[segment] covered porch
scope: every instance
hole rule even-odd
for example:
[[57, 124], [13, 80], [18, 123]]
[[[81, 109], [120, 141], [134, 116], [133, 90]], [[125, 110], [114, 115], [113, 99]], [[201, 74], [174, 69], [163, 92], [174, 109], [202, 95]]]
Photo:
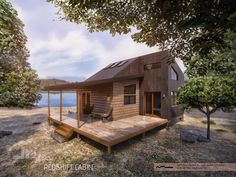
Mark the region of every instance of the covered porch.
[[[122, 119], [104, 122], [100, 119], [93, 118], [88, 114], [83, 114], [83, 101], [82, 97], [83, 93], [87, 93], [89, 91], [78, 85], [74, 84], [66, 84], [68, 85], [56, 86], [52, 87], [48, 89], [48, 119], [49, 123], [55, 123], [60, 126], [64, 126], [70, 128], [73, 132], [77, 133], [79, 139], [80, 135], [84, 136], [106, 146], [108, 150], [108, 153], [111, 153], [111, 147], [119, 143], [127, 140], [138, 135], [143, 134], [148, 131], [154, 128], [167, 124], [169, 120], [156, 117], [146, 116], [142, 115], [128, 116]], [[66, 113], [63, 113], [63, 91], [75, 91], [76, 103], [74, 111], [66, 111]], [[56, 90], [59, 94], [59, 114], [55, 114], [51, 111], [50, 102], [50, 93]]]

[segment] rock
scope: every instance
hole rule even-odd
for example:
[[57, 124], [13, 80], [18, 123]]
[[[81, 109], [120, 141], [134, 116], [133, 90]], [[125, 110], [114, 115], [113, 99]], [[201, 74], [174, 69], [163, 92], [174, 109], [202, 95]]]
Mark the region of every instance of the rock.
[[208, 142], [209, 141], [205, 136], [201, 135], [199, 135], [197, 139], [197, 141], [202, 142]]
[[60, 135], [54, 132], [52, 132], [51, 135], [51, 137], [55, 140], [60, 143], [63, 143], [67, 141], [67, 139]]
[[1, 131], [0, 132], [0, 138], [3, 138], [4, 136], [8, 136], [12, 134], [12, 131], [7, 131], [3, 130]]
[[180, 139], [185, 142], [191, 143], [195, 143], [197, 140], [198, 136], [190, 132], [185, 131], [181, 131], [180, 134]]

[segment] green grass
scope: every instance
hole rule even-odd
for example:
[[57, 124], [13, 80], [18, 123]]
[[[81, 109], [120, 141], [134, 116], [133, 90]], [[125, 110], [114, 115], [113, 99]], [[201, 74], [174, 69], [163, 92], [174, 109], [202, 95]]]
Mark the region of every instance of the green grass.
[[[216, 124], [214, 120], [210, 120], [210, 124], [216, 125], [214, 124]], [[207, 120], [203, 120], [201, 121], [203, 124], [207, 124]]]

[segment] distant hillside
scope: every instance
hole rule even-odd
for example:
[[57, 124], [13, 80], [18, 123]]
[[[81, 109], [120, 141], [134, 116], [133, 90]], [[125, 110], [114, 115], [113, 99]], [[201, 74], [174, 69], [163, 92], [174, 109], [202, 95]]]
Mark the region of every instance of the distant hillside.
[[56, 85], [70, 83], [64, 80], [56, 79], [41, 79], [40, 86], [43, 91], [46, 86]]

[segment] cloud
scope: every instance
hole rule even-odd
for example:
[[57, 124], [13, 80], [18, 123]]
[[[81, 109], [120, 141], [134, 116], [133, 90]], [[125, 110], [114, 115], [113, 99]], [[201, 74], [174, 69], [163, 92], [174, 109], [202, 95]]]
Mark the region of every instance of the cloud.
[[116, 37], [110, 39], [109, 43], [102, 43], [96, 36], [96, 34], [92, 35], [88, 35], [87, 31], [79, 30], [75, 31], [70, 31], [64, 36], [60, 36], [52, 32], [47, 40], [43, 39], [35, 41], [31, 41], [29, 48], [31, 52], [30, 61], [32, 67], [36, 69], [41, 77], [45, 78], [49, 76], [62, 77], [72, 77], [76, 76], [81, 78], [88, 77], [98, 70], [112, 62], [120, 60], [134, 57], [152, 52], [158, 51], [158, 47], [150, 48], [142, 44], [134, 43], [130, 37], [130, 35], [127, 35], [118, 40], [117, 41]]
[[19, 16], [25, 25], [25, 31], [28, 37], [28, 41], [27, 46], [30, 51], [29, 61], [31, 64], [32, 68], [36, 70], [41, 78], [59, 78], [74, 81], [78, 79], [78, 81], [88, 77], [107, 65], [113, 62], [138, 56], [158, 51], [158, 47], [149, 48], [144, 44], [132, 42], [131, 33], [126, 35], [118, 35], [113, 37], [107, 32], [89, 33], [84, 25], [79, 25], [72, 23], [58, 20], [58, 16], [54, 14], [57, 10], [52, 4], [45, 1], [25, 0], [20, 1], [16, 0], [10, 0], [15, 8], [17, 9]]

